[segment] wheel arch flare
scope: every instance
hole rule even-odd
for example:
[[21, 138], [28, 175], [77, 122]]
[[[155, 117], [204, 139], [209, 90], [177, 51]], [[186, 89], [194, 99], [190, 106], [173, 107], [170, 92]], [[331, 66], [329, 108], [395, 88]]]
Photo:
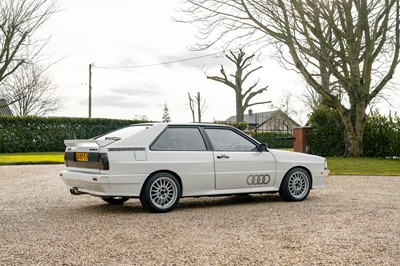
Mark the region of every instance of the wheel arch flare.
[[183, 190], [183, 186], [181, 178], [177, 173], [171, 170], [162, 169], [160, 170], [155, 171], [148, 175], [148, 176], [143, 183], [143, 185], [140, 193], [142, 194], [144, 188], [144, 184], [154, 175], [158, 174], [159, 173], [168, 173], [172, 175], [178, 180], [181, 190], [182, 192]]

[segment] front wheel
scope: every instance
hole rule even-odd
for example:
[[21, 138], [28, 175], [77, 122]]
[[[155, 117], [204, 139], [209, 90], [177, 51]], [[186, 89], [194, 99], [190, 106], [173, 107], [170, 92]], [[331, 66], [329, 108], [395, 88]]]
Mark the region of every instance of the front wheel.
[[115, 205], [120, 205], [127, 201], [128, 199], [129, 201], [129, 197], [121, 197], [115, 196], [113, 197], [101, 197], [103, 200], [110, 204]]
[[311, 187], [311, 179], [308, 173], [304, 169], [300, 168], [294, 168], [287, 173], [284, 178], [281, 184], [280, 188], [279, 193], [282, 199], [286, 201], [301, 201], [308, 197]]
[[181, 188], [179, 183], [177, 179], [172, 175], [168, 173], [162, 172], [151, 176], [146, 182], [143, 187], [140, 197], [141, 204], [148, 210], [152, 212], [167, 212], [173, 209], [178, 203], [181, 196]]

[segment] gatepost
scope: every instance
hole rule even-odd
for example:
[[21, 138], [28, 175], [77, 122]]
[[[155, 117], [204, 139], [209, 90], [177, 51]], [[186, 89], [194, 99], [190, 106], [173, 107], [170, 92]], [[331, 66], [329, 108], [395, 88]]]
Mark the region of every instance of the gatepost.
[[298, 127], [293, 129], [294, 145], [294, 150], [295, 152], [308, 153], [310, 152], [310, 149], [307, 137], [307, 134], [311, 127]]

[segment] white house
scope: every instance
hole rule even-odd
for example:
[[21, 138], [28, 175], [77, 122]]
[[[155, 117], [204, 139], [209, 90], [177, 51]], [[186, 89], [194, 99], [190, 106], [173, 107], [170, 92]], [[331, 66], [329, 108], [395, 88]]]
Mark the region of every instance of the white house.
[[[244, 122], [248, 122], [248, 129], [254, 131], [292, 131], [294, 127], [299, 127], [300, 125], [279, 109], [265, 112], [255, 113], [250, 109], [249, 109], [248, 113], [244, 115]], [[231, 116], [225, 121], [232, 122], [236, 122], [236, 116]]]

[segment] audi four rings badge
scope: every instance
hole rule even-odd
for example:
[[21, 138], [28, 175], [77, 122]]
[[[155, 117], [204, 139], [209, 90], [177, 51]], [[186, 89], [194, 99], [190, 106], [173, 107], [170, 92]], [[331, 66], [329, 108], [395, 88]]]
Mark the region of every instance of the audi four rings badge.
[[246, 181], [248, 185], [265, 185], [269, 183], [271, 178], [270, 179], [270, 175], [266, 174], [262, 174], [264, 175], [250, 175], [248, 176]]

